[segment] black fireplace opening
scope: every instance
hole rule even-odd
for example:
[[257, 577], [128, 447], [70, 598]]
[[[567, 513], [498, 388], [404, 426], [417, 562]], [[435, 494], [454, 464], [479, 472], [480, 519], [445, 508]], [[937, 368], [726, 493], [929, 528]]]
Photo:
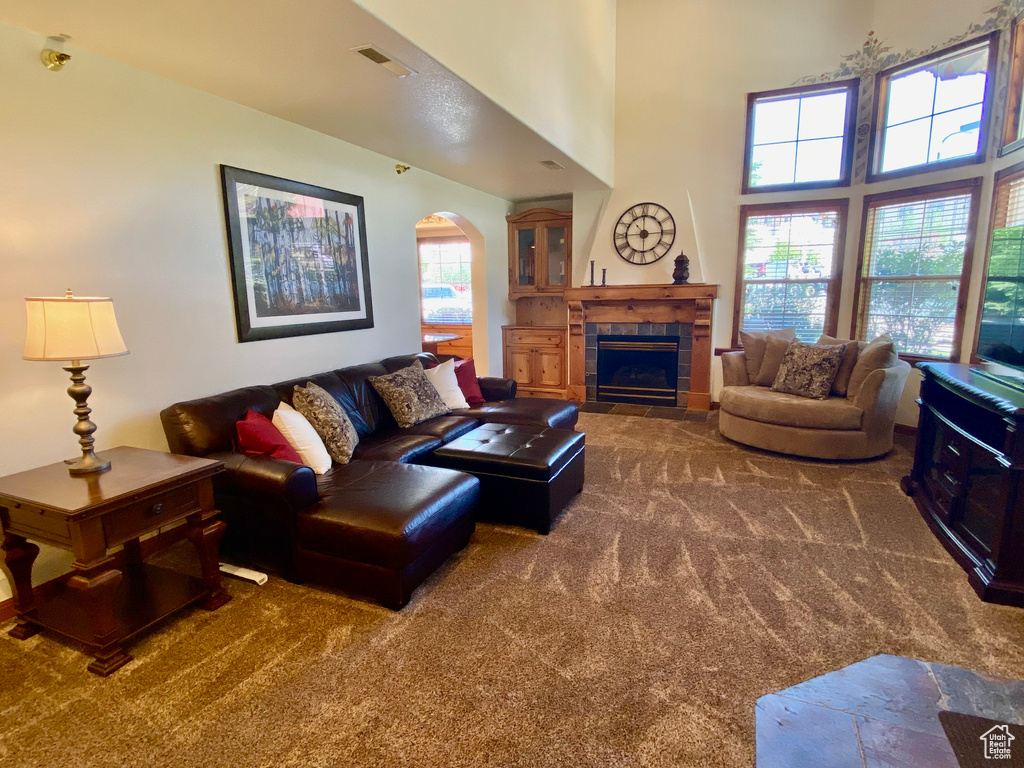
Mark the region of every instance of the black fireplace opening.
[[670, 336], [608, 336], [597, 337], [597, 401], [650, 405], [675, 406], [678, 377], [679, 338]]

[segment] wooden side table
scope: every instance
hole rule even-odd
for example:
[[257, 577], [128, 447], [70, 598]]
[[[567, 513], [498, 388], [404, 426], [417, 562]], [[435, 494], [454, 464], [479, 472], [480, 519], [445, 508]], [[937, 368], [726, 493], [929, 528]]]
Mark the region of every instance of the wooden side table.
[[[221, 586], [218, 558], [218, 544], [226, 527], [214, 506], [212, 477], [223, 470], [221, 462], [123, 446], [98, 454], [112, 464], [108, 471], [72, 477], [63, 462], [0, 478], [0, 526], [3, 532], [3, 570], [11, 583], [17, 619], [8, 635], [23, 640], [47, 628], [84, 645], [94, 658], [87, 669], [105, 677], [132, 659], [123, 648], [126, 641], [181, 608], [199, 601], [202, 607], [213, 611], [231, 599]], [[140, 537], [183, 519], [187, 537], [197, 550], [202, 570], [202, 579], [143, 563]], [[43, 604], [35, 600], [30, 573], [39, 549], [28, 538], [74, 552], [73, 573], [63, 591]], [[108, 550], [119, 545], [124, 547], [123, 566]]]

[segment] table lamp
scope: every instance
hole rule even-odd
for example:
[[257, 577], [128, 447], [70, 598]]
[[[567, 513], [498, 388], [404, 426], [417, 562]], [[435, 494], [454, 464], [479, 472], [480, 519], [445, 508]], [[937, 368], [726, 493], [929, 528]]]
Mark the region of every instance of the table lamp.
[[111, 462], [102, 460], [95, 455], [93, 434], [97, 427], [89, 418], [91, 411], [86, 402], [92, 390], [85, 382], [84, 372], [89, 368], [80, 361], [123, 355], [129, 352], [124, 343], [117, 325], [111, 298], [74, 297], [70, 288], [64, 297], [46, 297], [26, 298], [27, 328], [23, 359], [37, 361], [70, 361], [63, 369], [71, 374], [72, 385], [67, 390], [77, 406], [74, 411], [78, 420], [72, 431], [78, 435], [83, 454], [81, 459], [70, 463], [69, 472], [73, 475], [87, 474], [108, 469]]

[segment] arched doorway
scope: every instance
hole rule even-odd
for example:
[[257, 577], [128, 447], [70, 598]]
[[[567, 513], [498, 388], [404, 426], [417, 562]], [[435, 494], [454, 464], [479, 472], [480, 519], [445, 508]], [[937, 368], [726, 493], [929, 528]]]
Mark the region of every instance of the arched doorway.
[[424, 217], [416, 225], [418, 272], [420, 280], [420, 307], [421, 329], [423, 333], [454, 335], [460, 338], [438, 344], [438, 353], [476, 359], [478, 375], [484, 375], [488, 368], [486, 321], [486, 278], [482, 235], [467, 219], [451, 212], [438, 212]]

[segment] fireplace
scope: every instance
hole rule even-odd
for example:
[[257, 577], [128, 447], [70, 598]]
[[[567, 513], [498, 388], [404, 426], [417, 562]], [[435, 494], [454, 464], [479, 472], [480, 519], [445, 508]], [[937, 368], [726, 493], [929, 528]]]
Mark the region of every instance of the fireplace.
[[687, 391], [691, 388], [691, 369], [693, 338], [693, 325], [689, 323], [585, 323], [585, 400], [645, 405], [686, 406]]
[[[564, 292], [569, 311], [569, 397], [579, 402], [598, 400], [597, 337], [667, 337], [678, 344], [675, 384], [675, 406], [707, 411], [711, 406], [710, 388], [711, 346], [713, 306], [718, 286], [706, 284], [671, 285], [597, 286], [570, 288]], [[666, 371], [666, 381], [671, 382], [671, 374]]]
[[647, 405], [676, 406], [677, 396], [679, 338], [670, 336], [620, 336], [609, 335], [596, 337], [596, 401], [632, 403]]

